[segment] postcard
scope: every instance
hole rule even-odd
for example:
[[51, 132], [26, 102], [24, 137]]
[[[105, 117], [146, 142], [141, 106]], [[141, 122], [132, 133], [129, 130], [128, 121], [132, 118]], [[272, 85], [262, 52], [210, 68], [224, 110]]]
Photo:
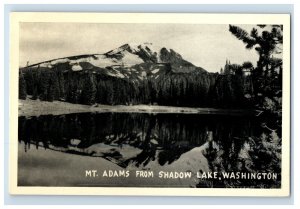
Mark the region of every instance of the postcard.
[[290, 14], [236, 14], [138, 13], [61, 13], [17, 12], [10, 15], [10, 125], [9, 161], [10, 193], [16, 195], [25, 194], [56, 195], [133, 195], [196, 196], [289, 196], [290, 190]]

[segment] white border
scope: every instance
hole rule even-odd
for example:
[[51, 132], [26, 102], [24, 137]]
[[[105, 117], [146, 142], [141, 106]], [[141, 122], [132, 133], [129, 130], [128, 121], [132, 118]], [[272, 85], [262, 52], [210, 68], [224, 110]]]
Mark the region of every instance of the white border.
[[[44, 194], [67, 195], [154, 195], [177, 196], [288, 196], [290, 185], [290, 119], [290, 16], [287, 14], [189, 14], [139, 13], [28, 13], [23, 13], [11, 13], [10, 20], [10, 98], [10, 111], [9, 115], [10, 121], [10, 136], [9, 153], [10, 159], [9, 163], [10, 183], [9, 188], [10, 194], [35, 194], [40, 195]], [[18, 144], [17, 135], [18, 113], [18, 89], [19, 47], [19, 22], [76, 22], [99, 23], [156, 23], [201, 24], [283, 24], [284, 28], [283, 69], [284, 73], [283, 78], [283, 129], [282, 136], [283, 140], [282, 149], [282, 189], [220, 189], [215, 188], [211, 189], [197, 188], [133, 188], [115, 187], [111, 188], [103, 187], [17, 187], [17, 150]]]

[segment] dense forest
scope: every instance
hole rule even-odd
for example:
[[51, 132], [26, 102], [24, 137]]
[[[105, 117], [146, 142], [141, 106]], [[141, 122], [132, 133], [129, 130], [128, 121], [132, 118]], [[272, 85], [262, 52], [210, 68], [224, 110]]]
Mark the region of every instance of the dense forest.
[[20, 69], [19, 84], [19, 99], [26, 99], [26, 95], [32, 95], [32, 99], [39, 99], [43, 101], [48, 101], [59, 100], [73, 103], [90, 104], [128, 105], [143, 104], [202, 107], [217, 107], [230, 108], [237, 107], [242, 108], [250, 105], [244, 96], [245, 92], [245, 77], [241, 75], [212, 73], [203, 72], [193, 73], [176, 72], [172, 71], [172, 65], [164, 65], [165, 71], [157, 78], [147, 76], [142, 79], [122, 78], [111, 76], [95, 70], [72, 71], [68, 64], [57, 64], [54, 68], [50, 69], [40, 67], [30, 67]]

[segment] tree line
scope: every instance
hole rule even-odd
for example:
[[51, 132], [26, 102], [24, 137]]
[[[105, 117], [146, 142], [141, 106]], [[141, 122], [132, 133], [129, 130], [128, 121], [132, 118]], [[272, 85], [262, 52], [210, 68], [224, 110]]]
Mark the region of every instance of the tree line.
[[57, 65], [51, 69], [39, 67], [31, 67], [20, 69], [19, 82], [19, 99], [26, 99], [26, 95], [32, 95], [32, 99], [39, 99], [43, 101], [52, 101], [57, 100], [74, 103], [91, 105], [95, 103], [113, 105], [130, 105], [143, 104], [200, 107], [214, 107], [233, 108], [237, 107], [241, 108], [249, 106], [244, 97], [244, 77], [240, 75], [234, 75], [230, 74], [222, 75], [218, 73], [210, 73], [204, 72], [196, 74], [194, 73], [170, 73], [161, 75], [157, 78], [133, 79], [127, 79], [110, 76], [90, 70], [77, 71], [77, 72], [71, 70], [69, 65], [65, 63]]

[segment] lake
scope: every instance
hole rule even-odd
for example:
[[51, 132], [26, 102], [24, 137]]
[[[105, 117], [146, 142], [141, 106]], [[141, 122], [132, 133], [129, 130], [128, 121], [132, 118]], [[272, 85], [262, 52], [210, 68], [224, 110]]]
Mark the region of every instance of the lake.
[[[208, 114], [177, 114], [163, 113], [159, 114], [137, 113], [78, 113], [62, 115], [46, 115], [30, 117], [19, 117], [19, 125], [18, 186], [120, 186], [163, 187], [195, 187], [204, 188], [211, 187], [215, 188], [242, 187], [276, 188], [280, 187], [281, 178], [280, 155], [281, 151], [268, 148], [274, 145], [277, 134], [264, 127], [262, 120], [254, 116], [248, 116]], [[87, 173], [92, 170], [97, 170], [97, 176], [91, 176]], [[217, 177], [210, 176], [215, 172]], [[272, 174], [272, 179], [266, 176]]]

